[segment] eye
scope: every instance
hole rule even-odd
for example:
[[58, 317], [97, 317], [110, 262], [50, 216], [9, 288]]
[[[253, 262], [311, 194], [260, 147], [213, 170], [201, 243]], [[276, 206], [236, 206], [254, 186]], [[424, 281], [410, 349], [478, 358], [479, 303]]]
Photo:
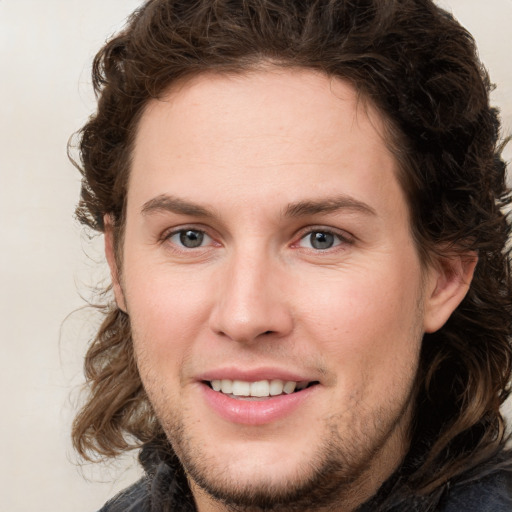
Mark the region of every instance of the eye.
[[301, 247], [318, 250], [325, 250], [330, 249], [341, 244], [343, 239], [340, 235], [327, 231], [316, 230], [308, 233], [300, 239], [299, 246]]
[[182, 229], [171, 234], [168, 238], [173, 244], [184, 247], [188, 249], [192, 249], [204, 246], [212, 242], [212, 238], [204, 232], [199, 230], [193, 229]]

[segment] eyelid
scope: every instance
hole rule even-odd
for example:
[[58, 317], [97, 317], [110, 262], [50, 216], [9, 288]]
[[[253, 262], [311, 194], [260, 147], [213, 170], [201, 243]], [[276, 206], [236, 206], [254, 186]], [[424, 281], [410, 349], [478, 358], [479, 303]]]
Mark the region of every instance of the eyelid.
[[[213, 242], [220, 246], [220, 243], [216, 241], [216, 237], [211, 233], [211, 229], [209, 229], [205, 226], [195, 224], [186, 224], [182, 225], [176, 226], [167, 229], [163, 231], [158, 240], [162, 243], [170, 242], [178, 250], [188, 251], [199, 250], [207, 248]], [[208, 244], [200, 246], [196, 248], [187, 248], [169, 241], [173, 236], [186, 231], [194, 231], [202, 233], [206, 237], [207, 237], [211, 240]]]
[[[218, 246], [222, 245], [218, 240], [218, 236], [215, 236], [207, 226], [195, 224], [184, 224], [164, 230], [159, 238], [161, 243], [169, 242], [170, 238], [179, 233], [189, 230], [201, 232], [206, 236], [210, 238], [210, 242], [206, 245], [195, 248], [186, 248], [178, 249], [182, 246], [173, 243], [172, 245], [179, 250], [188, 251], [204, 249], [213, 244]], [[354, 235], [343, 229], [322, 225], [311, 225], [299, 230], [293, 238], [292, 247], [299, 247], [300, 241], [312, 233], [317, 232], [328, 233], [333, 235], [343, 244], [353, 244], [357, 239]], [[331, 249], [336, 249], [339, 244]], [[324, 252], [331, 250], [327, 249]]]
[[206, 226], [198, 224], [190, 223], [191, 224], [185, 223], [187, 224], [182, 224], [166, 228], [162, 232], [159, 238], [163, 240], [168, 238], [173, 235], [177, 233], [189, 230], [201, 232], [207, 234], [211, 237], [209, 233], [210, 229]]
[[294, 238], [295, 242], [291, 245], [298, 245], [300, 241], [310, 234], [315, 232], [328, 233], [333, 235], [337, 237], [342, 243], [346, 243], [350, 244], [356, 242], [356, 237], [347, 231], [342, 229], [319, 225], [313, 225], [302, 229], [298, 232]]

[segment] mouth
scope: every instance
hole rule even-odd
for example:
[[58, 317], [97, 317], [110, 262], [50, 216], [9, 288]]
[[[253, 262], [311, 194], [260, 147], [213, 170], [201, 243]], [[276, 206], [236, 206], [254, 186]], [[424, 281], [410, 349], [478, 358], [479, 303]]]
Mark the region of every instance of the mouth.
[[248, 381], [225, 379], [217, 379], [213, 380], [202, 381], [213, 390], [235, 399], [248, 400], [260, 400], [268, 398], [297, 393], [318, 384], [318, 381], [286, 381], [278, 379], [253, 381]]

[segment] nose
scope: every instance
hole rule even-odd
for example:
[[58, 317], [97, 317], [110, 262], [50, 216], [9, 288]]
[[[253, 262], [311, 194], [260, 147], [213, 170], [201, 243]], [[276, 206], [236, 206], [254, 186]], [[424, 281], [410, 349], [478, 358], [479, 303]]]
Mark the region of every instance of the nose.
[[286, 276], [281, 266], [268, 255], [250, 256], [240, 254], [226, 262], [223, 271], [217, 276], [219, 285], [215, 293], [216, 300], [211, 312], [210, 327], [218, 335], [224, 336], [236, 342], [249, 343], [269, 335], [276, 337], [283, 337], [289, 334], [293, 328], [293, 317], [289, 299], [287, 295]]

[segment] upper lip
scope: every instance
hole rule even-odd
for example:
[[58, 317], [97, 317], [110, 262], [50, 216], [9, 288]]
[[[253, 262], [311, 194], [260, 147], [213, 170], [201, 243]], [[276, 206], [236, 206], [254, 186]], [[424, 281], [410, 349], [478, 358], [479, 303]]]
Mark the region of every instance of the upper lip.
[[211, 369], [197, 376], [198, 381], [208, 381], [225, 379], [252, 382], [264, 380], [276, 380], [302, 382], [306, 381], [309, 382], [319, 380], [307, 374], [289, 370], [269, 367], [263, 368], [244, 369], [229, 367]]

